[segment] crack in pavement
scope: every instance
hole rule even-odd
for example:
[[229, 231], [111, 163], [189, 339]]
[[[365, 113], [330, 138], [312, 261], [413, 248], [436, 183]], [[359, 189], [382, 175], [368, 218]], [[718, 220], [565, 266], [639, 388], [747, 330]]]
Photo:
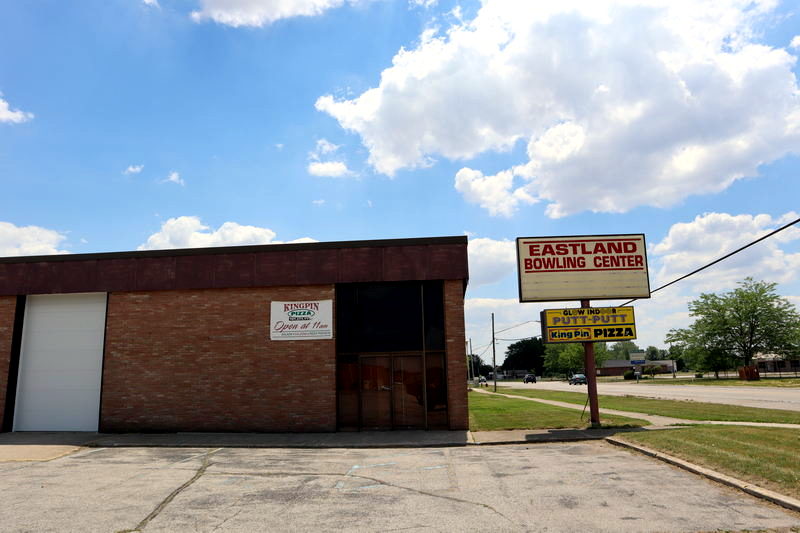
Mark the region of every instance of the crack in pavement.
[[271, 472], [267, 473], [253, 472], [236, 472], [216, 471], [208, 475], [220, 476], [223, 475], [237, 475], [263, 477], [294, 476], [332, 476], [339, 477], [358, 478], [372, 481], [378, 484], [411, 492], [421, 495], [437, 498], [484, 508], [498, 515], [509, 522], [514, 523], [511, 519], [490, 505], [483, 503], [440, 494], [395, 484], [387, 481], [367, 476], [356, 474], [349, 472], [344, 474], [340, 473], [316, 472]]
[[203, 476], [208, 468], [212, 464], [209, 457], [223, 448], [216, 448], [205, 453], [203, 457], [203, 462], [197, 470], [192, 478], [185, 482], [171, 493], [159, 503], [153, 511], [149, 514], [132, 529], [122, 530], [116, 533], [127, 533], [140, 532], [155, 518], [181, 493]]

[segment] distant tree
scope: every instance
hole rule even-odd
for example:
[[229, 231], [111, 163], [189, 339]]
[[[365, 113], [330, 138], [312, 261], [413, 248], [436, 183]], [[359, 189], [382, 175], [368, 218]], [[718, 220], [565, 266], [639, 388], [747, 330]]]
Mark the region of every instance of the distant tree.
[[643, 373], [650, 375], [654, 379], [655, 375], [661, 371], [661, 366], [659, 365], [646, 365], [643, 369]]
[[[547, 344], [545, 350], [544, 363], [544, 367], [547, 372], [552, 375], [557, 375], [564, 374], [566, 377], [573, 373], [585, 371], [584, 356], [584, 349], [582, 343], [565, 343], [563, 344]], [[596, 368], [600, 368], [604, 362], [611, 357], [605, 343], [599, 342], [595, 342], [594, 347]]]
[[620, 341], [609, 345], [608, 350], [611, 354], [611, 359], [629, 359], [630, 352], [636, 352], [641, 350], [633, 341]]
[[722, 349], [718, 348], [708, 349], [704, 347], [694, 346], [686, 349], [685, 354], [688, 363], [694, 370], [704, 372], [714, 372], [716, 379], [719, 379], [719, 372], [733, 368], [736, 364], [736, 359]]
[[544, 357], [545, 349], [541, 338], [534, 338], [521, 340], [509, 345], [506, 351], [506, 358], [502, 365], [502, 370], [524, 370], [531, 371], [538, 375], [542, 375], [544, 367]]
[[662, 354], [663, 350], [661, 350], [654, 346], [648, 346], [645, 351], [645, 360], [658, 360], [662, 359]]
[[687, 365], [684, 356], [685, 347], [681, 345], [677, 344], [672, 344], [667, 351], [667, 359], [674, 360], [678, 371], [682, 371], [686, 369]]
[[800, 315], [791, 303], [775, 293], [776, 284], [753, 280], [749, 276], [732, 291], [721, 294], [704, 293], [689, 304], [690, 315], [696, 319], [688, 328], [670, 330], [665, 341], [693, 349], [695, 353], [704, 353], [713, 358], [722, 353], [731, 355], [743, 365], [750, 365], [756, 353], [773, 353], [783, 355], [796, 353], [800, 339]]
[[487, 376], [492, 370], [491, 365], [486, 364], [480, 356], [476, 354], [472, 354], [472, 376]]

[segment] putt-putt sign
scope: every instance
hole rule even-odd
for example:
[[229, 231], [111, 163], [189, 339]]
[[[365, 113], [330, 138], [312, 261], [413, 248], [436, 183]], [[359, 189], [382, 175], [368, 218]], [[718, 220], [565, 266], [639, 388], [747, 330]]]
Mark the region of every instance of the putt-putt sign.
[[272, 301], [270, 308], [270, 340], [304, 340], [333, 339], [332, 300], [323, 300], [319, 301], [296, 301], [290, 302]]
[[650, 294], [644, 234], [544, 237], [517, 237], [517, 252], [519, 279], [519, 298], [521, 302], [632, 298], [649, 298]]
[[600, 307], [598, 308], [578, 308], [545, 310], [541, 312], [542, 337], [545, 343], [560, 343], [631, 340], [636, 338], [634, 307]]

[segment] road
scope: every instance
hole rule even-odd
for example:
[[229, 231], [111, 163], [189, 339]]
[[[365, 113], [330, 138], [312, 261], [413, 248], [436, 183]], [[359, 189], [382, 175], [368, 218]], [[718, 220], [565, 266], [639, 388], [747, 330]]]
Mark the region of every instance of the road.
[[[800, 388], [792, 388], [732, 386], [674, 385], [661, 385], [638, 383], [609, 383], [599, 382], [598, 387], [598, 394], [621, 396], [627, 395], [654, 398], [686, 400], [742, 406], [800, 411]], [[529, 388], [575, 392], [582, 390], [586, 391], [586, 386], [571, 386], [565, 382], [540, 381], [535, 384], [525, 384], [517, 382], [502, 383], [498, 381], [498, 387]]]
[[800, 526], [800, 516], [647, 457], [600, 442], [560, 444], [383, 449], [109, 448], [85, 450], [47, 462], [0, 463], [0, 523], [4, 532], [31, 531], [83, 532], [268, 531], [457, 531], [642, 532], [653, 531], [782, 530]]

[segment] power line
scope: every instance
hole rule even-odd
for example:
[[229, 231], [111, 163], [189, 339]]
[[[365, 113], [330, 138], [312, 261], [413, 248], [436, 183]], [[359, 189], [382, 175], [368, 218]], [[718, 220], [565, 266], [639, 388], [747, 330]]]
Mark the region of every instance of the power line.
[[[766, 239], [800, 222], [800, 217], [771, 232], [713, 261], [699, 268], [649, 292], [652, 294], [660, 290], [672, 285], [720, 262], [756, 244], [761, 241]], [[634, 298], [622, 304], [618, 307], [624, 306], [638, 300], [640, 298]]]
[[528, 323], [535, 322], [540, 322], [537, 320], [529, 320], [522, 323], [497, 331], [494, 333], [499, 333], [510, 330]]

